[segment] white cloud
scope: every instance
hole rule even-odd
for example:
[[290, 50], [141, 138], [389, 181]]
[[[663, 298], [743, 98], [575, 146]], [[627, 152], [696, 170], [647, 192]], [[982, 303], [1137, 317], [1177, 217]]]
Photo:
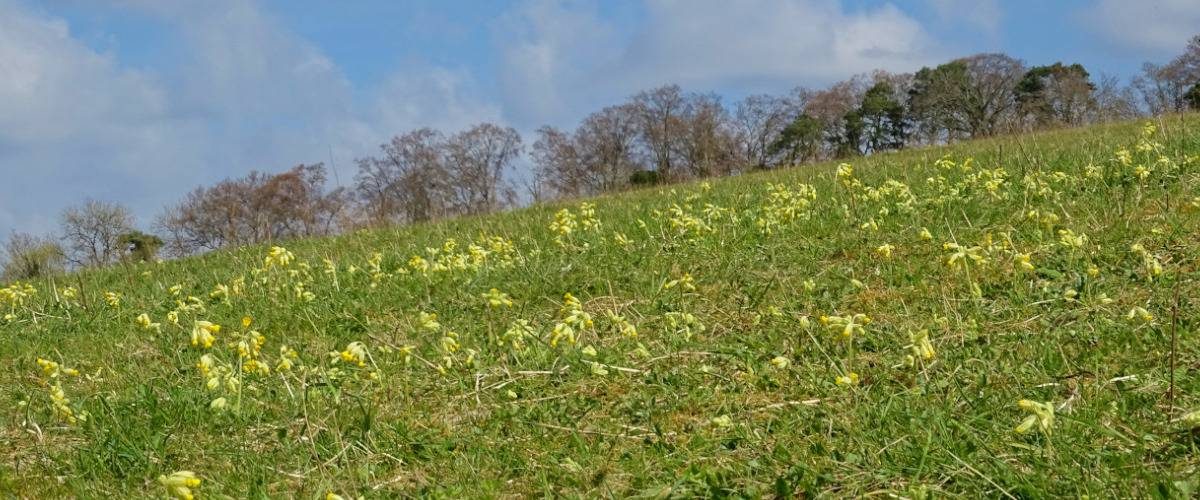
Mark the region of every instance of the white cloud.
[[[13, 230], [47, 230], [60, 208], [87, 195], [127, 201], [131, 191], [148, 184], [156, 172], [147, 172], [143, 162], [194, 153], [184, 136], [193, 131], [193, 124], [171, 118], [165, 90], [153, 75], [120, 67], [111, 55], [97, 53], [74, 39], [65, 23], [6, 1], [0, 1], [0, 75], [0, 138], [0, 228], [0, 235]], [[129, 204], [144, 207], [134, 199]]]
[[1115, 44], [1126, 48], [1156, 51], [1162, 54], [1175, 54], [1181, 52], [1191, 37], [1200, 33], [1200, 2], [1193, 0], [1099, 0], [1095, 5], [1082, 12], [1082, 18], [1091, 28]]
[[501, 80], [505, 83], [506, 110], [516, 108], [526, 111], [520, 121], [562, 121], [565, 112], [596, 107], [596, 95], [610, 102], [641, 89], [670, 82], [701, 91], [736, 85], [753, 90], [783, 90], [802, 83], [812, 84], [825, 83], [875, 69], [910, 71], [935, 60], [936, 47], [919, 23], [891, 4], [851, 12], [833, 0], [660, 0], [647, 3], [645, 18], [634, 33], [622, 34], [588, 7], [534, 1], [523, 5], [503, 27], [500, 37], [504, 46]]
[[146, 13], [172, 29], [179, 60], [165, 68], [134, 70], [123, 66], [114, 55], [97, 52], [73, 35], [65, 21], [11, 0], [0, 1], [0, 87], [0, 240], [11, 230], [50, 231], [59, 210], [88, 196], [131, 205], [145, 226], [164, 205], [175, 201], [197, 185], [255, 170], [276, 170], [335, 157], [343, 184], [352, 181], [351, 158], [372, 153], [389, 135], [424, 125], [458, 127], [474, 121], [499, 118], [499, 109], [472, 97], [471, 75], [430, 66], [396, 74], [377, 88], [355, 89], [339, 68], [314, 45], [288, 31], [250, 0], [216, 0], [209, 2], [162, 2], [143, 0], [115, 0], [109, 7]]
[[927, 0], [941, 21], [949, 23], [964, 24], [978, 30], [990, 37], [997, 37], [1004, 13], [998, 0]]

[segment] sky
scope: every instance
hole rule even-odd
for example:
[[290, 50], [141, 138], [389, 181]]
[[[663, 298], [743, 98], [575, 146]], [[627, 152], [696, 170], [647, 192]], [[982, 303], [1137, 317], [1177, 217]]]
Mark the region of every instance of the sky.
[[157, 214], [195, 188], [256, 170], [276, 173], [298, 164], [322, 162], [333, 168], [332, 183], [352, 186], [356, 159], [373, 154], [388, 138], [425, 125], [452, 132], [485, 120], [515, 127], [529, 143], [540, 125], [571, 127], [587, 114], [648, 88], [675, 82], [688, 91], [718, 92], [729, 102], [750, 93], [784, 93], [798, 86], [818, 87], [870, 70], [911, 71], [971, 53], [1001, 51], [1033, 64], [1080, 62], [1092, 72], [1130, 78], [1145, 61], [1166, 62], [1200, 29], [1200, 0], [913, 0], [909, 2], [812, 0], [599, 0], [589, 1], [335, 0], [0, 0], [0, 240], [14, 231], [51, 233], [62, 210], [89, 198], [122, 203], [133, 210], [141, 227], [148, 228]]

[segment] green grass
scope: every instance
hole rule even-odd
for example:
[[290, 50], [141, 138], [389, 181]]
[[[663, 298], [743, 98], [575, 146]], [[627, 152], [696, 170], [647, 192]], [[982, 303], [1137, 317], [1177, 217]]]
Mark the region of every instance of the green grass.
[[[600, 496], [619, 497], [896, 495], [906, 497], [1185, 496], [1197, 486], [1197, 437], [1181, 417], [1200, 406], [1200, 342], [1195, 338], [1200, 212], [1200, 115], [1163, 118], [1152, 137], [1158, 150], [1138, 151], [1143, 123], [1119, 124], [913, 150], [853, 160], [856, 188], [838, 180], [833, 163], [625, 193], [593, 200], [598, 230], [580, 226], [560, 246], [550, 225], [563, 207], [580, 217], [579, 203], [539, 206], [507, 213], [284, 244], [296, 260], [261, 271], [268, 248], [249, 247], [175, 261], [80, 273], [32, 284], [37, 291], [22, 303], [0, 302], [13, 316], [0, 322], [0, 491], [11, 497], [163, 497], [157, 477], [188, 469], [203, 478], [198, 497], [385, 497]], [[204, 353], [235, 364], [244, 315], [265, 338], [260, 357], [272, 371], [239, 376], [241, 391], [210, 390], [196, 365]], [[454, 238], [457, 251], [496, 236], [513, 245], [461, 270], [414, 272], [409, 259]], [[576, 296], [595, 322], [550, 346], [566, 293]], [[1030, 414], [1017, 406], [1018, 399], [1052, 403], [1057, 410], [1050, 433], [1013, 431]], [[866, 314], [872, 321], [848, 340], [819, 318]], [[83, 421], [71, 425], [53, 410], [49, 388], [58, 383]], [[196, 319], [223, 325], [209, 350], [189, 344]], [[178, 311], [179, 327], [165, 318], [178, 307], [169, 287], [204, 300], [204, 311]], [[907, 363], [913, 333], [925, 330], [937, 355]], [[800, 196], [803, 182], [817, 195], [790, 220], [779, 197]], [[350, 342], [362, 342], [368, 354], [363, 366], [336, 360]], [[51, 379], [38, 367], [39, 356], [81, 372]], [[525, 319], [534, 333], [515, 348], [505, 331]], [[490, 308], [483, 297], [492, 287], [511, 296], [513, 307]], [[982, 259], [955, 269], [947, 241]], [[299, 353], [290, 372], [276, 369], [282, 344]], [[609, 311], [637, 326], [636, 338], [616, 331]], [[1064, 244], [1060, 229], [1088, 237], [1079, 248]], [[421, 312], [436, 313], [441, 330], [421, 327]], [[136, 324], [143, 312], [162, 327], [158, 334]], [[209, 295], [219, 283], [233, 287], [227, 300]], [[1137, 306], [1150, 312], [1153, 321], [1125, 318]], [[778, 223], [768, 235], [757, 222], [775, 214]], [[1133, 154], [1128, 167], [1113, 158], [1122, 147]], [[1144, 181], [1133, 173], [1138, 164], [1154, 165]], [[457, 351], [445, 349], [446, 332], [456, 332]], [[118, 307], [103, 300], [109, 290], [121, 294]], [[663, 286], [687, 274], [694, 285]], [[227, 397], [225, 410], [209, 409], [216, 397]], [[853, 371], [857, 386], [834, 383]], [[1020, 254], [1028, 254], [1033, 270], [1022, 269]], [[1172, 331], [1179, 339], [1172, 371]], [[378, 251], [380, 274], [369, 264]]]

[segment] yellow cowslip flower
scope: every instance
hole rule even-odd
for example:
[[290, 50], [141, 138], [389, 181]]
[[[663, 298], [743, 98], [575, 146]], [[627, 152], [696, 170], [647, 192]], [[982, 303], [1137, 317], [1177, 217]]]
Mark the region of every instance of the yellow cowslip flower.
[[337, 494], [331, 491], [330, 491], [325, 494], [324, 500], [347, 500], [342, 496]]
[[72, 286], [68, 286], [62, 290], [61, 294], [64, 299], [72, 299], [76, 298], [78, 293], [76, 288]]
[[355, 341], [348, 344], [344, 350], [336, 354], [335, 362], [339, 359], [343, 361], [353, 363], [360, 367], [365, 367], [368, 355], [365, 344], [359, 341]]
[[576, 341], [575, 331], [573, 327], [565, 323], [557, 323], [553, 328], [549, 342], [551, 347], [557, 347], [557, 345], [562, 339], [566, 338], [569, 344], [574, 345]]
[[[500, 341], [507, 343], [515, 350], [519, 351], [523, 350], [525, 346], [524, 342], [526, 338], [533, 338], [537, 336], [533, 328], [530, 324], [528, 320], [519, 319], [510, 324], [509, 328], [502, 334]], [[406, 361], [408, 359], [406, 354]]]
[[1134, 306], [1126, 315], [1127, 320], [1139, 319], [1145, 323], [1149, 323], [1155, 320], [1155, 316], [1144, 308], [1139, 306]]
[[720, 428], [729, 428], [734, 426], [734, 423], [732, 419], [729, 415], [723, 415], [711, 418], [709, 422]]
[[202, 376], [207, 377], [216, 364], [215, 358], [211, 354], [207, 354], [202, 355], [196, 365]]
[[910, 335], [911, 343], [909, 347], [911, 353], [910, 357], [914, 360], [918, 359], [926, 361], [930, 361], [936, 356], [936, 352], [933, 347], [929, 339], [927, 330], [921, 330]]
[[109, 291], [104, 293], [104, 299], [107, 304], [111, 307], [115, 308], [120, 306], [121, 299], [121, 295], [118, 293]]
[[161, 324], [152, 322], [148, 314], [146, 313], [141, 313], [136, 319], [136, 323], [144, 330], [151, 330], [157, 333], [161, 333]]
[[1031, 400], [1023, 399], [1018, 402], [1018, 406], [1022, 409], [1033, 414], [1025, 418], [1014, 430], [1019, 434], [1024, 434], [1031, 430], [1037, 425], [1040, 431], [1047, 436], [1051, 434], [1054, 418], [1055, 409], [1052, 403], [1046, 402], [1036, 402]]
[[611, 311], [606, 311], [605, 314], [612, 328], [622, 335], [629, 338], [637, 337], [638, 333], [636, 327], [624, 317]]
[[157, 480], [167, 491], [168, 495], [177, 500], [193, 500], [194, 496], [193, 489], [198, 488], [201, 483], [201, 479], [192, 471], [183, 470], [175, 472], [169, 475], [160, 475]]
[[693, 279], [690, 273], [684, 273], [680, 278], [666, 282], [662, 287], [663, 290], [667, 290], [678, 286], [681, 290], [688, 291], [695, 291], [696, 287]]
[[790, 360], [782, 355], [774, 357], [769, 362], [776, 368], [781, 370], [786, 368], [790, 365]]
[[419, 312], [419, 323], [422, 328], [434, 332], [440, 330], [441, 326], [438, 321], [436, 313], [431, 313]]
[[859, 377], [857, 373], [853, 372], [849, 372], [848, 374], [836, 377], [835, 380], [836, 385], [844, 387], [849, 387], [858, 385], [859, 381]]
[[1026, 253], [1020, 253], [1015, 256], [1015, 260], [1017, 264], [1022, 270], [1031, 271], [1035, 269], [1035, 268], [1031, 262], [1031, 258], [1030, 254]]
[[440, 341], [440, 344], [443, 351], [447, 353], [453, 353], [458, 351], [461, 346], [457, 339], [458, 337], [457, 333], [451, 331], [447, 331]]
[[224, 397], [218, 397], [210, 402], [209, 408], [216, 411], [223, 411], [227, 406], [227, 399]]
[[1058, 231], [1059, 237], [1059, 242], [1062, 246], [1073, 249], [1078, 249], [1084, 247], [1087, 243], [1088, 239], [1087, 235], [1078, 235], [1069, 229], [1061, 229]]
[[168, 292], [170, 296], [175, 297], [179, 296], [182, 292], [183, 286], [179, 283], [168, 288]]
[[590, 357], [594, 357], [598, 356], [598, 353], [594, 346], [590, 345], [587, 345], [580, 350], [582, 355]]
[[84, 412], [76, 413], [69, 405], [70, 401], [66, 396], [64, 391], [60, 383], [57, 382], [49, 387], [51, 403], [54, 414], [67, 424], [74, 425], [82, 421], [86, 421], [88, 415]]
[[209, 297], [215, 299], [219, 299], [228, 302], [230, 295], [230, 290], [228, 286], [224, 284], [217, 284], [211, 292], [210, 291]]
[[920, 239], [927, 241], [930, 241], [934, 239], [933, 235], [928, 228], [922, 227], [919, 234]]
[[1180, 421], [1189, 427], [1192, 428], [1200, 427], [1200, 410], [1193, 410], [1181, 416], [1178, 421]]
[[264, 267], [269, 268], [277, 266], [280, 267], [287, 267], [294, 259], [294, 254], [283, 247], [277, 246], [272, 246], [264, 260]]
[[280, 359], [276, 366], [276, 370], [280, 372], [285, 372], [290, 371], [298, 357], [297, 351], [285, 345], [280, 345]]
[[211, 348], [215, 340], [215, 334], [220, 332], [222, 326], [206, 321], [196, 320], [191, 335], [191, 345], [196, 346], [202, 346], [206, 349]]
[[943, 243], [943, 249], [952, 252], [946, 259], [946, 263], [947, 267], [953, 270], [963, 270], [968, 264], [981, 265], [987, 263], [987, 257], [983, 255], [983, 248], [980, 246], [967, 247], [951, 242]]
[[870, 324], [871, 318], [864, 314], [855, 314], [844, 316], [821, 316], [821, 322], [832, 330], [840, 332], [842, 337], [847, 340], [851, 340], [854, 334], [865, 334], [865, 325]]
[[503, 307], [511, 308], [513, 306], [513, 302], [508, 294], [501, 292], [495, 288], [491, 288], [488, 292], [482, 295], [483, 298], [487, 300], [489, 307], [496, 309]]
[[584, 363], [588, 364], [590, 368], [590, 374], [601, 377], [605, 376], [609, 374], [606, 365], [596, 362], [584, 360]]
[[885, 244], [880, 246], [875, 249], [875, 254], [885, 260], [891, 259], [893, 252], [895, 247], [890, 244]]

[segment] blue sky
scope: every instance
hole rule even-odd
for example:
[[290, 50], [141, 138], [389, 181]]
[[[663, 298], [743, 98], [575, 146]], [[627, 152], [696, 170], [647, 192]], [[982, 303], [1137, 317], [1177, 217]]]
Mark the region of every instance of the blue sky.
[[52, 232], [61, 209], [88, 197], [121, 202], [133, 208], [142, 225], [196, 186], [257, 170], [278, 171], [296, 164], [333, 161], [342, 184], [353, 182], [353, 159], [370, 154], [390, 136], [425, 125], [452, 131], [483, 120], [509, 124], [527, 135], [543, 124], [570, 126], [588, 113], [643, 89], [672, 81], [696, 91], [715, 91], [731, 99], [755, 92], [783, 93], [799, 85], [819, 86], [876, 68], [903, 72], [975, 52], [1003, 51], [1037, 65], [1057, 61], [1080, 62], [1093, 72], [1129, 78], [1144, 61], [1167, 61], [1200, 29], [1200, 2], [1193, 0], [1066, 0], [1062, 1], [938, 0], [893, 1], [775, 0], [518, 1], [246, 0], [163, 1], [155, 0], [0, 0], [0, 238], [14, 231]]

